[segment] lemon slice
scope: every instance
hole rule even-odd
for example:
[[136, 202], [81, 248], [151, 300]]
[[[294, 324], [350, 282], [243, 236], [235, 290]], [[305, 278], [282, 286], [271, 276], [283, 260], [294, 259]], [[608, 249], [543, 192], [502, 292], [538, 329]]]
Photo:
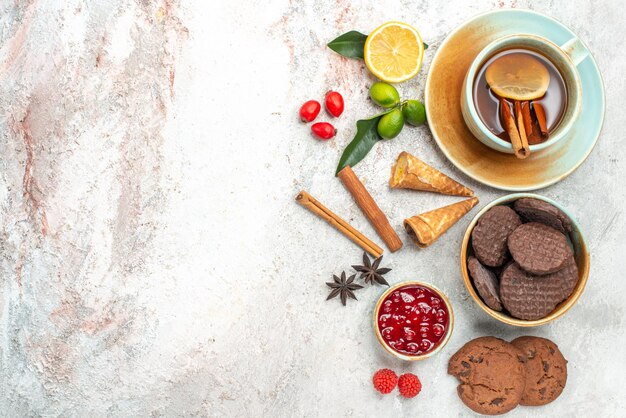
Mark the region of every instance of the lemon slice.
[[523, 101], [533, 100], [543, 96], [547, 91], [550, 81], [550, 75], [545, 65], [535, 58], [526, 54], [512, 54], [502, 56], [491, 63], [486, 70], [485, 75], [486, 80], [493, 92], [501, 97]]
[[368, 36], [364, 48], [364, 60], [369, 70], [378, 78], [386, 82], [397, 83], [405, 81], [415, 76], [418, 72], [422, 64], [424, 48], [422, 38], [416, 29], [407, 24], [399, 22], [387, 22], [376, 29]]

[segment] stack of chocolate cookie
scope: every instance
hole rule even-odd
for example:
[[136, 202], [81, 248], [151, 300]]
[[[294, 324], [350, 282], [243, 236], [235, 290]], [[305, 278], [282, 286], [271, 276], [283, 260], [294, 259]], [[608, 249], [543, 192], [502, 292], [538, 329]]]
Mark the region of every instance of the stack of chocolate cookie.
[[519, 405], [538, 406], [552, 402], [563, 392], [567, 378], [567, 362], [556, 344], [547, 339], [530, 336], [522, 336], [509, 343], [496, 337], [480, 337], [469, 342], [450, 358], [447, 372], [461, 380], [457, 388], [458, 395], [467, 406], [476, 412], [488, 415], [494, 415], [506, 413]]
[[556, 207], [544, 201], [532, 198], [520, 198], [511, 206], [495, 206], [485, 213], [478, 221], [472, 233], [472, 246], [474, 255], [469, 255], [467, 263], [469, 272], [476, 290], [487, 306], [496, 311], [507, 311], [511, 316], [525, 320], [535, 320], [543, 318], [553, 311], [558, 304], [568, 298], [574, 290], [579, 278], [577, 265], [567, 235], [573, 230], [569, 217]]

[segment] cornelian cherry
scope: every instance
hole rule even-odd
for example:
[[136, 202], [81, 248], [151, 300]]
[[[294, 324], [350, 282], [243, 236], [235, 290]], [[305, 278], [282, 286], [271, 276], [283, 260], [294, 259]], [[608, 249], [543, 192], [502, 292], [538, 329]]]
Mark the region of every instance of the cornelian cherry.
[[319, 122], [311, 125], [311, 130], [314, 136], [322, 140], [328, 140], [335, 136], [336, 130], [332, 124], [325, 122]]
[[341, 115], [344, 110], [344, 102], [343, 98], [340, 93], [333, 91], [329, 91], [325, 97], [325, 105], [327, 110], [332, 116], [337, 117]]
[[310, 122], [314, 120], [318, 115], [321, 109], [320, 103], [314, 100], [309, 100], [302, 105], [299, 112], [300, 117], [303, 122]]

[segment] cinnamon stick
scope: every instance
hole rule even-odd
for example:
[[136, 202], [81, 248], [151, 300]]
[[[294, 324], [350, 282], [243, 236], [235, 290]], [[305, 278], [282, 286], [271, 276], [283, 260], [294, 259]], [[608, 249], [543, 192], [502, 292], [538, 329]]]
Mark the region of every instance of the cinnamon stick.
[[528, 137], [532, 134], [533, 130], [533, 125], [532, 118], [531, 114], [530, 101], [521, 101], [521, 110], [524, 126], [525, 131]]
[[352, 170], [350, 166], [347, 166], [339, 172], [338, 176], [346, 188], [350, 193], [359, 207], [368, 219], [381, 238], [392, 252], [399, 250], [403, 244], [399, 237], [391, 226], [387, 218], [364, 186]]
[[542, 135], [543, 135], [547, 137], [549, 132], [548, 131], [546, 119], [545, 111], [542, 105], [538, 103], [533, 103], [533, 107]]
[[534, 144], [538, 144], [542, 143], [546, 139], [542, 133], [541, 133], [539, 125], [537, 120], [536, 117], [533, 117], [532, 122], [532, 130], [530, 134], [528, 136], [528, 140], [529, 144], [533, 145]]
[[523, 147], [522, 143], [516, 123], [514, 118], [509, 107], [508, 102], [504, 98], [500, 98], [500, 102], [501, 114], [504, 126], [513, 146], [514, 151], [517, 158], [521, 159], [525, 159], [529, 154], [529, 149]]
[[383, 252], [381, 248], [358, 231], [337, 215], [331, 211], [305, 191], [301, 191], [296, 197], [296, 201], [303, 206], [326, 221], [343, 234], [371, 255], [376, 258], [381, 256]]
[[521, 142], [523, 148], [529, 150], [529, 147], [527, 135], [524, 124], [523, 116], [522, 114], [520, 101], [516, 100], [515, 99], [514, 104], [515, 118], [518, 129]]

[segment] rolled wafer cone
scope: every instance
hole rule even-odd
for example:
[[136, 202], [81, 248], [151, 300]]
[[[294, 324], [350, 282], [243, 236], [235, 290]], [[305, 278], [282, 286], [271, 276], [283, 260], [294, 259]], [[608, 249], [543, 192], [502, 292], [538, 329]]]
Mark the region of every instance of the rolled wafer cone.
[[467, 213], [479, 202], [478, 198], [474, 197], [469, 199], [409, 218], [404, 220], [404, 226], [411, 239], [421, 248], [425, 248], [430, 245]]
[[407, 152], [401, 152], [392, 168], [391, 178], [389, 183], [391, 188], [406, 188], [440, 193], [448, 195], [466, 196], [470, 197], [474, 195], [473, 191], [452, 179], [436, 169], [420, 160]]

